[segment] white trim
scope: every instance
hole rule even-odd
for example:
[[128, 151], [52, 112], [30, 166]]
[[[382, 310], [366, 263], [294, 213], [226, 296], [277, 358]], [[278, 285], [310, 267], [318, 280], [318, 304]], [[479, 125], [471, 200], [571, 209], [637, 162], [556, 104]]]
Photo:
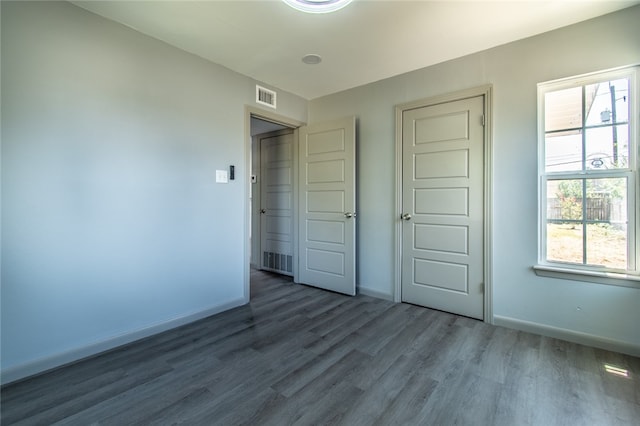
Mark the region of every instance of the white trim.
[[[261, 240], [261, 236], [257, 236], [259, 232], [253, 232], [261, 230], [259, 224], [254, 230], [254, 220], [255, 212], [259, 211], [261, 203], [261, 167], [259, 143], [258, 135], [251, 136], [250, 149], [250, 167], [247, 173], [253, 177], [254, 173], [257, 178], [255, 185], [252, 181], [249, 186], [249, 191], [248, 195], [250, 200], [249, 208], [250, 228], [250, 237], [248, 242], [250, 250], [250, 267], [256, 269], [260, 269], [261, 262], [260, 253], [262, 253]], [[259, 168], [255, 174], [254, 164], [257, 160]]]
[[640, 63], [636, 63], [608, 69], [572, 76], [562, 78], [538, 83], [538, 87], [543, 86], [549, 88], [544, 92], [558, 90], [562, 88], [577, 87], [601, 81], [602, 74], [607, 74], [613, 79], [628, 76], [631, 70], [640, 65]]
[[406, 109], [410, 109], [409, 105], [404, 106], [400, 105], [395, 107], [395, 146], [396, 198], [396, 214], [394, 215], [395, 227], [395, 256], [394, 266], [395, 270], [394, 297], [394, 302], [399, 303], [402, 301], [401, 285], [402, 283], [402, 230], [403, 227], [401, 217], [403, 213], [402, 193], [403, 189], [403, 151], [402, 136], [403, 120], [402, 122], [403, 113]]
[[493, 129], [492, 125], [493, 121], [493, 111], [492, 86], [488, 85], [484, 87], [485, 126], [484, 131], [485, 140], [484, 153], [484, 243], [484, 278], [485, 280], [484, 293], [485, 304], [484, 309], [484, 321], [490, 324], [494, 324], [493, 308], [493, 238], [492, 240], [493, 221]]
[[398, 105], [395, 109], [396, 121], [395, 137], [396, 171], [396, 213], [394, 217], [395, 223], [395, 269], [394, 302], [401, 302], [402, 258], [402, 224], [400, 218], [402, 211], [402, 117], [403, 111], [480, 96], [484, 97], [484, 110], [485, 118], [484, 135], [485, 139], [484, 156], [484, 224], [483, 228], [484, 234], [484, 257], [483, 261], [484, 277], [484, 322], [493, 324], [493, 301], [492, 258], [493, 249], [492, 238], [492, 204], [493, 160], [492, 120], [493, 116], [492, 105], [492, 85], [489, 84], [473, 88]]
[[298, 284], [299, 270], [299, 232], [298, 225], [299, 211], [298, 213], [299, 192], [298, 188], [299, 182], [299, 159], [298, 155], [299, 149], [299, 127], [293, 128], [293, 146], [292, 153], [293, 165], [292, 169], [293, 179], [293, 196], [292, 200], [293, 206], [293, 232], [292, 236], [293, 240], [292, 244], [293, 254], [292, 260], [293, 262], [293, 270], [292, 268], [294, 282]]
[[245, 304], [244, 298], [239, 298], [204, 310], [181, 316], [118, 335], [80, 347], [49, 356], [44, 357], [2, 370], [0, 380], [3, 386], [13, 382], [63, 366], [77, 362], [150, 336], [164, 332]]
[[604, 272], [573, 268], [545, 265], [534, 265], [533, 268], [536, 275], [545, 277], [595, 283], [598, 284], [605, 284], [636, 288], [640, 289], [640, 276], [621, 273]]
[[640, 356], [640, 346], [631, 343], [623, 342], [586, 333], [578, 332], [571, 330], [508, 317], [495, 315], [494, 320], [495, 325], [563, 340], [575, 343], [607, 350], [626, 354], [637, 357]]

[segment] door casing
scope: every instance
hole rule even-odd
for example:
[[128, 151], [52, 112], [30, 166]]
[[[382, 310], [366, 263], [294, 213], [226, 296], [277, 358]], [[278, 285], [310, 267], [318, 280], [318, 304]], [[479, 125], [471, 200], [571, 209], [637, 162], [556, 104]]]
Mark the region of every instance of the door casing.
[[402, 128], [403, 112], [412, 109], [426, 107], [453, 101], [480, 96], [484, 97], [485, 124], [484, 129], [485, 146], [484, 155], [484, 205], [483, 209], [484, 217], [483, 231], [484, 238], [484, 322], [493, 324], [492, 296], [492, 196], [492, 132], [491, 128], [492, 120], [492, 85], [484, 85], [478, 87], [415, 101], [396, 106], [396, 189], [395, 242], [395, 271], [394, 302], [401, 302], [402, 264], [402, 221], [400, 217], [403, 209], [402, 198], [403, 179], [402, 148]]

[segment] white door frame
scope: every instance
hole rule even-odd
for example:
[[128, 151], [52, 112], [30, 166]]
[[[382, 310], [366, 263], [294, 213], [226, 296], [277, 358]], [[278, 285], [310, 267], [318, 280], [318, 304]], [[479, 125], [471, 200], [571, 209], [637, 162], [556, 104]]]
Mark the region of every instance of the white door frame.
[[[244, 215], [244, 290], [244, 302], [249, 304], [250, 298], [250, 269], [251, 247], [250, 234], [251, 236], [251, 216], [250, 201], [251, 181], [250, 176], [252, 168], [251, 163], [251, 146], [252, 142], [251, 129], [251, 117], [253, 117], [283, 125], [294, 129], [294, 143], [297, 144], [298, 136], [298, 128], [306, 124], [300, 121], [271, 112], [266, 110], [245, 105], [244, 117], [245, 129], [245, 142], [244, 146], [245, 156], [245, 162]], [[294, 232], [293, 236], [294, 244], [294, 277], [297, 273], [297, 214], [294, 214]], [[294, 160], [294, 178], [297, 178], [297, 161]], [[294, 206], [297, 206], [297, 191], [294, 191]]]
[[483, 232], [484, 236], [484, 257], [483, 261], [484, 275], [484, 322], [493, 324], [492, 295], [492, 195], [492, 127], [492, 85], [485, 85], [477, 87], [399, 105], [395, 107], [396, 115], [396, 208], [395, 223], [395, 283], [394, 302], [401, 302], [402, 258], [402, 221], [400, 217], [403, 211], [402, 198], [402, 182], [403, 159], [402, 129], [403, 111], [480, 96], [484, 96], [484, 113], [485, 117], [484, 136], [484, 206], [483, 210], [484, 218]]

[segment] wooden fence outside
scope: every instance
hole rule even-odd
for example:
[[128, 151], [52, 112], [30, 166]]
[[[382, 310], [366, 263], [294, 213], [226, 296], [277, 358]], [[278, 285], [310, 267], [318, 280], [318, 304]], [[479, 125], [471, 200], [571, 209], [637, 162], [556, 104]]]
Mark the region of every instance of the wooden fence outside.
[[[626, 221], [626, 212], [622, 200], [614, 200], [608, 197], [600, 197], [596, 198], [586, 198], [586, 220], [592, 221], [609, 222], [617, 222]], [[563, 200], [559, 198], [548, 198], [547, 203], [547, 220], [569, 220], [583, 217], [581, 213], [583, 200], [582, 198], [577, 198], [569, 200]], [[573, 214], [569, 214], [569, 204], [571, 207], [570, 209]], [[563, 213], [563, 206], [566, 208]]]

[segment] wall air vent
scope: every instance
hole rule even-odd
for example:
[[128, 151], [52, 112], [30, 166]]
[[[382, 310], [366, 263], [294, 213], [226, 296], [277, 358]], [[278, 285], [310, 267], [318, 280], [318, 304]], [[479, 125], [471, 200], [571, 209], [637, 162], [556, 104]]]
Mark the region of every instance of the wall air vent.
[[263, 269], [266, 269], [287, 274], [292, 274], [292, 256], [273, 252], [268, 252], [264, 251], [263, 254]]
[[274, 91], [265, 88], [258, 85], [256, 85], [256, 103], [268, 106], [275, 109], [276, 107], [276, 101], [277, 93]]

